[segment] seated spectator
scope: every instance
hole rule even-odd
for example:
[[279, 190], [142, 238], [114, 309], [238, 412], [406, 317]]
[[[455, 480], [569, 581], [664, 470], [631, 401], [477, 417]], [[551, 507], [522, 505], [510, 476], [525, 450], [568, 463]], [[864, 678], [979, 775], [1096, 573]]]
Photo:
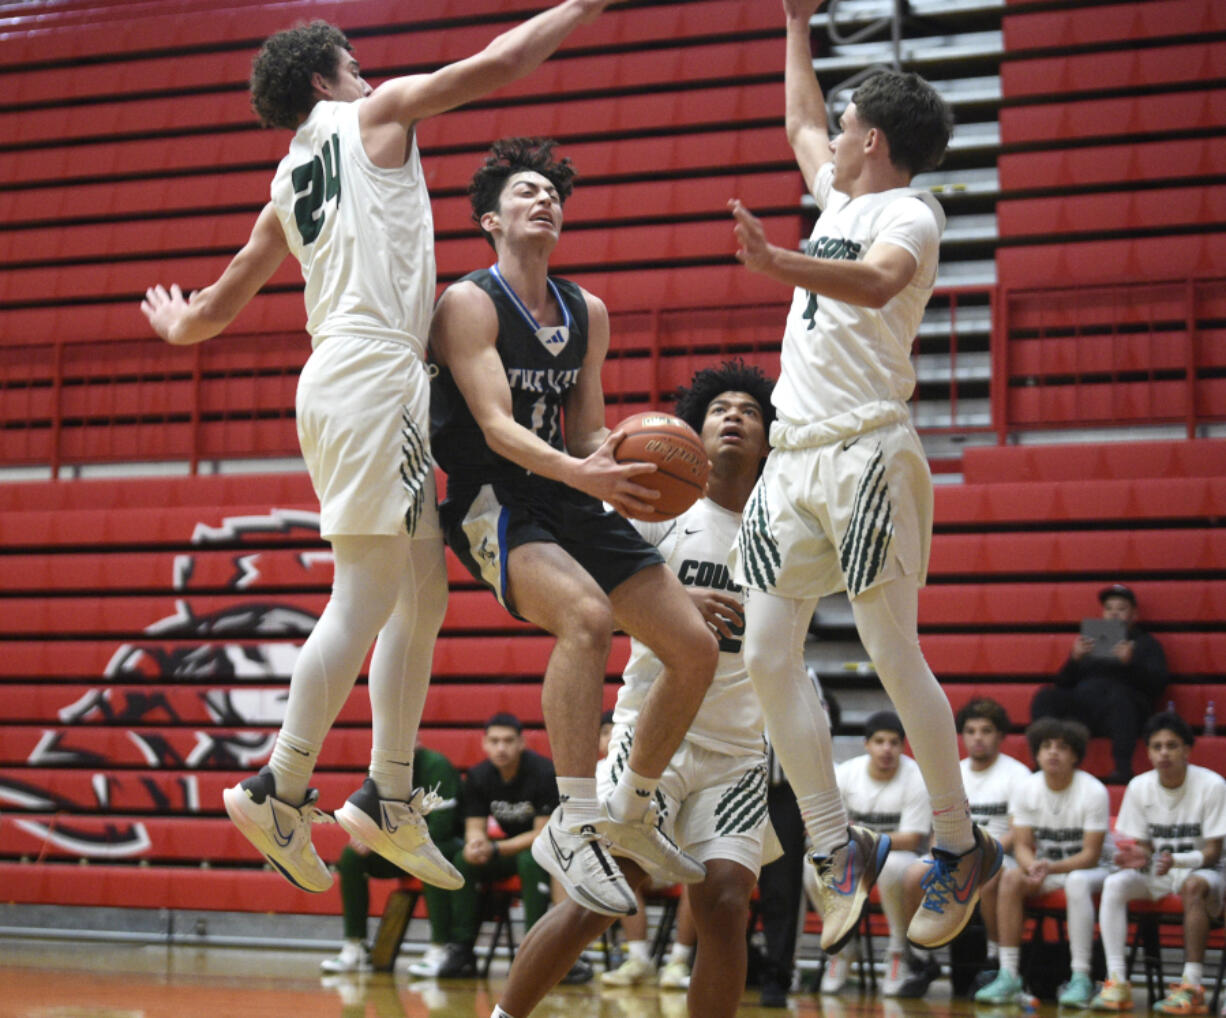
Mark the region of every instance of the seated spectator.
[[[352, 842], [344, 848], [338, 863], [345, 940], [339, 955], [321, 962], [321, 969], [329, 974], [370, 970], [369, 946], [366, 939], [369, 908], [369, 878], [392, 879], [406, 876], [405, 872], [358, 842]], [[448, 858], [462, 847], [463, 822], [460, 807], [461, 781], [458, 771], [443, 754], [419, 746], [413, 755], [413, 772], [416, 783], [439, 800], [426, 815], [426, 823], [432, 843]], [[408, 967], [412, 974], [423, 977], [436, 976], [446, 956], [446, 945], [453, 940], [451, 929], [451, 892], [423, 882], [423, 894], [426, 901], [431, 933], [431, 943], [423, 957]]]
[[1090, 974], [1095, 916], [1092, 896], [1100, 891], [1107, 873], [1103, 851], [1110, 820], [1109, 796], [1105, 785], [1079, 768], [1089, 740], [1089, 731], [1080, 722], [1046, 717], [1031, 724], [1026, 733], [1030, 748], [1039, 770], [1021, 782], [1011, 803], [1014, 855], [1017, 865], [1002, 873], [997, 899], [1000, 968], [995, 979], [976, 993], [975, 1002], [1000, 1005], [1016, 1003], [1023, 990], [1019, 967], [1026, 899], [1063, 888], [1067, 901], [1067, 928], [1072, 960], [1072, 977], [1059, 993], [1060, 1004], [1085, 1006], [1094, 994]]
[[959, 711], [956, 720], [966, 753], [961, 766], [971, 812], [975, 822], [998, 840], [1006, 854], [1001, 871], [981, 891], [980, 906], [987, 934], [987, 957], [992, 968], [999, 953], [999, 940], [997, 916], [997, 898], [1003, 869], [1017, 867], [1012, 854], [1011, 794], [1033, 774], [1024, 763], [1001, 752], [1001, 745], [1010, 728], [1010, 720], [1004, 707], [993, 699], [979, 698], [969, 703]]
[[[889, 710], [873, 713], [865, 723], [865, 754], [845, 761], [836, 768], [836, 777], [851, 823], [890, 835], [891, 850], [876, 882], [890, 931], [887, 972], [881, 988], [885, 996], [894, 996], [910, 976], [923, 969], [926, 959], [906, 953], [906, 932], [913, 912], [907, 911], [902, 880], [907, 868], [926, 846], [932, 824], [928, 796], [918, 765], [902, 753], [905, 735], [898, 715]], [[823, 994], [836, 994], [846, 982], [849, 964], [847, 954], [830, 956], [820, 989]]]
[[[550, 761], [525, 747], [520, 719], [509, 713], [497, 713], [486, 722], [483, 746], [487, 759], [470, 768], [464, 786], [465, 833], [463, 846], [451, 860], [466, 881], [464, 887], [452, 892], [452, 927], [455, 938], [437, 975], [446, 978], [475, 974], [474, 945], [480, 922], [480, 884], [519, 875], [525, 927], [529, 930], [548, 908], [550, 901], [550, 879], [531, 855], [531, 844], [558, 804], [554, 767]], [[497, 824], [497, 836], [490, 835], [490, 820]]]
[[1131, 778], [1133, 754], [1145, 720], [1168, 681], [1168, 672], [1163, 648], [1156, 638], [1139, 628], [1136, 595], [1124, 584], [1114, 584], [1099, 591], [1103, 619], [1124, 622], [1128, 636], [1101, 655], [1094, 652], [1095, 641], [1081, 634], [1075, 639], [1069, 657], [1053, 685], [1042, 687], [1035, 695], [1031, 709], [1032, 721], [1044, 717], [1072, 718], [1085, 724], [1093, 735], [1107, 736], [1112, 742], [1113, 771], [1105, 780], [1108, 784], [1124, 784]]
[[1116, 871], [1107, 877], [1102, 893], [1099, 917], [1109, 977], [1093, 1000], [1094, 1009], [1122, 1011], [1132, 1009], [1132, 989], [1124, 972], [1129, 900], [1157, 900], [1171, 893], [1182, 897], [1185, 959], [1181, 980], [1152, 1009], [1168, 1015], [1203, 1015], [1209, 1013], [1203, 983], [1203, 965], [1210, 918], [1222, 915], [1224, 880], [1218, 866], [1226, 830], [1226, 781], [1213, 771], [1188, 763], [1194, 739], [1188, 724], [1175, 713], [1164, 712], [1151, 717], [1144, 733], [1151, 770], [1133, 779], [1126, 789], [1116, 824]]

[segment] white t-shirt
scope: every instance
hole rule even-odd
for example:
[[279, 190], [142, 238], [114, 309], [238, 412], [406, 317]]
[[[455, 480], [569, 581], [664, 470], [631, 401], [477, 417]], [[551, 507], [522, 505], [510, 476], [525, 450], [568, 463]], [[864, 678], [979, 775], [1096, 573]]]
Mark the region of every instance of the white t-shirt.
[[[670, 569], [678, 576], [684, 586], [714, 588], [743, 604], [743, 589], [734, 583], [726, 563], [741, 521], [741, 516], [704, 497], [676, 519], [658, 523], [631, 521], [648, 542], [657, 546]], [[704, 748], [732, 755], [760, 754], [764, 752], [764, 717], [746, 671], [743, 653], [743, 627], [734, 627], [734, 638], [720, 637], [720, 652], [715, 677], [685, 738]], [[661, 662], [644, 644], [632, 639], [630, 656], [614, 711], [614, 722], [633, 725], [650, 687], [663, 669]]]
[[990, 767], [978, 771], [972, 770], [970, 758], [961, 760], [962, 777], [973, 821], [998, 840], [1008, 835], [1010, 829], [1011, 799], [1022, 782], [1030, 778], [1032, 772], [1021, 762], [1005, 754], [1000, 754]]
[[332, 335], [409, 342], [424, 359], [436, 282], [433, 219], [415, 136], [410, 137], [408, 158], [403, 166], [391, 170], [373, 165], [362, 146], [357, 113], [364, 100], [352, 102], [318, 102], [294, 135], [287, 155], [280, 162], [271, 186], [271, 198], [291, 251], [301, 264], [305, 283], [304, 295], [313, 347]]
[[881, 401], [904, 402], [910, 398], [917, 379], [909, 354], [937, 276], [940, 238], [946, 218], [937, 200], [925, 189], [901, 188], [861, 196], [853, 200], [832, 188], [833, 164], [827, 162], [814, 178], [813, 194], [821, 211], [805, 250], [814, 257], [862, 261], [875, 243], [888, 243], [905, 249], [917, 259], [916, 272], [904, 289], [879, 310], [816, 296], [800, 287], [795, 290], [782, 343], [781, 372], [772, 400], [784, 423], [805, 424], [829, 420]]
[[895, 832], [928, 834], [931, 829], [931, 812], [926, 788], [918, 764], [909, 756], [901, 756], [896, 774], [886, 782], [875, 780], [869, 773], [870, 757], [865, 754], [845, 761], [836, 767], [836, 779], [851, 822], [879, 832], [891, 833]]
[[[1034, 836], [1036, 857], [1040, 860], [1055, 861], [1073, 856], [1082, 850], [1085, 832], [1108, 832], [1110, 821], [1110, 804], [1108, 791], [1100, 781], [1082, 770], [1076, 770], [1068, 787], [1060, 791], [1050, 790], [1042, 771], [1031, 774], [1019, 785], [1011, 804], [1014, 825], [1031, 828]], [[1111, 854], [1105, 838], [1100, 865], [1109, 861]]]
[[1226, 779], [1203, 767], [1189, 764], [1184, 783], [1177, 789], [1167, 789], [1161, 785], [1156, 771], [1145, 772], [1130, 781], [1121, 804], [1115, 827], [1117, 833], [1128, 837], [1152, 841], [1155, 851], [1186, 852], [1203, 850], [1205, 839], [1226, 837]]

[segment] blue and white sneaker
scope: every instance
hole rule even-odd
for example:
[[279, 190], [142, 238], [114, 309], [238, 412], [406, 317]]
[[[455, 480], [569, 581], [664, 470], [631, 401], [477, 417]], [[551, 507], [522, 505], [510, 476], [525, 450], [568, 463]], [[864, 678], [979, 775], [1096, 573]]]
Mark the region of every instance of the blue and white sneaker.
[[958, 856], [936, 847], [927, 863], [928, 869], [922, 881], [924, 898], [908, 927], [907, 938], [918, 947], [931, 949], [946, 945], [957, 937], [968, 923], [979, 899], [981, 889], [999, 870], [1003, 856], [999, 842], [975, 825], [974, 830], [975, 846]]
[[276, 797], [275, 777], [267, 766], [257, 774], [223, 791], [223, 800], [229, 817], [243, 835], [291, 883], [305, 891], [321, 893], [331, 889], [333, 877], [314, 849], [311, 839], [311, 824], [316, 823], [333, 823], [333, 818], [315, 805], [319, 797], [318, 789], [308, 789], [305, 801], [297, 807]]
[[871, 891], [890, 852], [891, 841], [888, 835], [857, 826], [848, 826], [849, 842], [828, 856], [820, 857], [815, 853], [809, 857], [817, 872], [817, 905], [822, 918], [821, 948], [828, 955], [836, 954], [853, 936]]

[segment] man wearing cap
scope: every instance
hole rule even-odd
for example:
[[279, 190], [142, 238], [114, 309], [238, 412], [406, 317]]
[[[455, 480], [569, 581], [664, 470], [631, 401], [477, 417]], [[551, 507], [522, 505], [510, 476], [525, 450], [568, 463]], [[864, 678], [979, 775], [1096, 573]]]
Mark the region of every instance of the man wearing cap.
[[1126, 784], [1132, 776], [1132, 756], [1145, 719], [1152, 713], [1154, 702], [1166, 686], [1168, 675], [1165, 654], [1158, 640], [1137, 626], [1137, 598], [1131, 588], [1118, 582], [1099, 591], [1103, 619], [1123, 621], [1127, 637], [1113, 646], [1105, 656], [1091, 653], [1096, 641], [1082, 634], [1075, 639], [1069, 657], [1053, 684], [1039, 689], [1031, 705], [1032, 720], [1047, 716], [1076, 719], [1087, 725], [1093, 735], [1111, 738], [1114, 771], [1105, 779], [1108, 784]]

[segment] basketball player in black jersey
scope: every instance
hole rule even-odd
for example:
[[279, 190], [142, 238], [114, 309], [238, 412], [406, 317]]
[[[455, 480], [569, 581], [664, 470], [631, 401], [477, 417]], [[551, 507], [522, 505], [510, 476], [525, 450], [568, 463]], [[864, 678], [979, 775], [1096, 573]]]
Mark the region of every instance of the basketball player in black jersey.
[[[656, 826], [655, 787], [709, 687], [718, 658], [717, 642], [699, 612], [660, 556], [618, 512], [644, 512], [656, 495], [633, 478], [655, 467], [616, 463], [612, 452], [623, 435], [606, 429], [601, 370], [609, 345], [609, 322], [605, 304], [573, 283], [548, 276], [549, 258], [560, 237], [563, 203], [572, 190], [574, 171], [568, 159], [553, 160], [553, 141], [507, 138], [497, 143], [470, 183], [473, 217], [495, 250], [496, 263], [456, 281], [440, 298], [430, 330], [431, 355], [439, 369], [431, 397], [432, 452], [449, 479], [440, 515], [447, 543], [508, 610], [557, 637], [544, 677], [542, 707], [557, 774], [561, 804], [533, 845], [533, 854], [579, 904], [608, 916], [634, 912], [634, 898], [619, 869], [608, 858], [609, 845], [668, 883], [703, 879], [703, 866], [681, 851]], [[629, 765], [607, 803], [598, 802], [594, 779], [603, 682], [615, 626], [650, 646], [666, 666], [639, 718]]]

